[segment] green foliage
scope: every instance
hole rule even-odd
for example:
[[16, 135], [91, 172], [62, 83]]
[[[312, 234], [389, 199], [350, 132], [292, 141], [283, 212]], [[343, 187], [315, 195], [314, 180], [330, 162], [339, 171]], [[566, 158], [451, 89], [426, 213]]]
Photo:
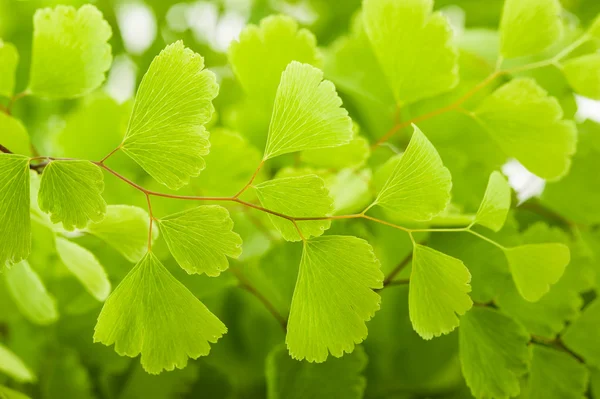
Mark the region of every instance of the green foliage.
[[139, 87], [126, 136], [120, 148], [148, 172], [154, 179], [172, 189], [178, 189], [188, 183], [190, 177], [197, 176], [205, 168], [205, 162], [202, 156], [208, 154], [210, 145], [204, 125], [210, 120], [214, 109], [212, 103], [218, 92], [214, 73], [204, 69], [204, 59], [184, 46], [182, 42], [177, 42], [166, 47], [152, 62]]
[[85, 95], [98, 87], [105, 80], [105, 73], [110, 67], [112, 60], [111, 48], [108, 42], [112, 34], [111, 28], [97, 8], [91, 5], [85, 5], [77, 10], [69, 6], [58, 6], [53, 9], [48, 8], [39, 10], [34, 15], [34, 30], [29, 89], [33, 94], [48, 98], [71, 98]]
[[42, 211], [50, 214], [51, 222], [56, 223], [61, 222], [65, 230], [84, 229], [90, 221], [97, 222], [102, 220], [106, 212], [106, 203], [101, 195], [104, 189], [103, 174], [99, 167], [90, 162], [81, 160], [51, 161], [44, 169], [42, 176], [38, 197], [39, 206]]
[[[152, 252], [148, 252], [146, 256], [133, 268], [109, 297], [99, 316], [94, 335], [94, 341], [109, 345], [115, 344], [115, 350], [118, 354], [135, 357], [141, 353], [141, 364], [148, 373], [157, 374], [164, 370], [172, 370], [176, 367], [183, 368], [187, 365], [188, 359], [208, 355], [211, 343], [216, 342], [227, 330], [223, 323], [215, 316], [183, 285], [173, 277]], [[188, 309], [184, 314], [183, 309]]]
[[368, 333], [365, 321], [371, 319], [380, 306], [380, 296], [371, 290], [382, 287], [383, 276], [372, 248], [366, 241], [351, 236], [325, 236], [314, 238], [305, 242], [297, 280], [291, 305], [286, 342], [292, 358], [317, 363], [324, 362], [330, 353], [336, 358], [353, 351], [355, 344], [363, 341]]
[[327, 398], [598, 398], [600, 383], [598, 337], [600, 322], [600, 124], [586, 118], [591, 99], [599, 99], [600, 6], [593, 0], [460, 0], [236, 1], [181, 3], [153, 0], [132, 4], [124, 0], [56, 5], [54, 0], [0, 1], [0, 297], [0, 398], [24, 399]]
[[363, 16], [365, 29], [382, 69], [385, 74], [398, 105], [410, 103], [442, 93], [451, 89], [458, 84], [457, 52], [452, 43], [452, 34], [449, 22], [439, 13], [432, 13], [433, 0], [413, 0], [400, 2], [392, 0], [365, 0], [363, 6]]

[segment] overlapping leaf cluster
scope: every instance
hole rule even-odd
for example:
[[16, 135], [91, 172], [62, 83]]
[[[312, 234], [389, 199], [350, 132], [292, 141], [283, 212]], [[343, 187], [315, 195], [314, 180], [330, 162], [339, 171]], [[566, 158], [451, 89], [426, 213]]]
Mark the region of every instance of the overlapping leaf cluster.
[[[149, 63], [131, 104], [119, 105], [98, 93], [81, 102], [46, 146], [52, 155], [39, 155], [38, 144], [12, 112], [19, 55], [16, 46], [0, 41], [0, 95], [11, 100], [0, 114], [0, 262], [7, 300], [17, 311], [14, 319], [41, 326], [58, 326], [64, 318], [86, 316], [85, 354], [113, 345], [118, 356], [137, 357], [146, 373], [177, 376], [174, 381], [203, 378], [181, 373], [231, 372], [236, 397], [246, 397], [253, 371], [265, 365], [268, 398], [379, 398], [394, 392], [445, 397], [508, 398], [577, 398], [600, 389], [600, 304], [596, 298], [600, 275], [597, 174], [600, 128], [590, 122], [579, 126], [542, 71], [557, 73], [562, 92], [600, 99], [600, 18], [575, 30], [564, 21], [559, 0], [505, 0], [498, 32], [457, 31], [431, 0], [363, 0], [348, 34], [322, 50], [313, 34], [287, 16], [273, 15], [245, 28], [226, 54], [238, 96], [227, 106], [218, 105], [219, 96], [230, 96], [222, 77], [206, 67], [204, 58], [179, 40], [168, 45]], [[34, 17], [30, 76], [23, 96], [59, 100], [83, 97], [99, 88], [111, 63], [111, 27], [94, 5], [66, 6], [38, 10]], [[540, 199], [519, 204], [501, 167], [510, 157], [548, 184]], [[102, 152], [73, 145], [73, 136], [85, 143], [97, 131], [85, 126], [89, 115], [110, 110], [111, 141]], [[246, 341], [245, 332], [261, 330], [257, 311], [228, 287], [241, 286], [260, 301], [284, 330], [257, 334], [261, 343]], [[9, 346], [0, 345], [0, 371], [20, 382], [34, 382], [37, 375]], [[80, 358], [65, 349], [57, 358], [56, 369], [84, 371]], [[117, 374], [128, 366], [110, 351], [93, 361]], [[0, 384], [0, 397], [19, 398], [23, 395]], [[421, 353], [438, 355], [421, 370]], [[193, 361], [213, 351], [214, 363]], [[90, 391], [86, 372], [78, 389]], [[248, 366], [255, 356], [260, 366]]]

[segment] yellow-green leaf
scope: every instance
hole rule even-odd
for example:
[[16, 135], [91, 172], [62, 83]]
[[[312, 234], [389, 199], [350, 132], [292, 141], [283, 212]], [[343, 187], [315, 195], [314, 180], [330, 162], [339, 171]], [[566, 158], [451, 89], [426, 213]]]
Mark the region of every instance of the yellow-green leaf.
[[0, 38], [0, 96], [10, 97], [14, 94], [15, 80], [15, 74], [17, 66], [19, 60], [19, 56], [16, 47], [12, 44], [3, 42]]
[[502, 228], [506, 220], [511, 203], [511, 189], [506, 178], [500, 172], [494, 171], [490, 176], [486, 190], [482, 201], [477, 212], [475, 219], [475, 223], [479, 224], [497, 232]]
[[583, 96], [598, 100], [600, 100], [600, 54], [596, 53], [582, 56], [567, 60], [562, 66], [562, 70], [569, 84], [575, 92]]

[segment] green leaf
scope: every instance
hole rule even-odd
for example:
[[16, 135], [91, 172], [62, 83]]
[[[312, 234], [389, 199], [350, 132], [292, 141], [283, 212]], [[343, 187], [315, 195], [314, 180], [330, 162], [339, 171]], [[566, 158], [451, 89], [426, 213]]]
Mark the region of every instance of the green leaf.
[[[278, 178], [264, 182], [255, 186], [256, 193], [261, 203], [265, 208], [293, 217], [324, 217], [330, 215], [333, 211], [333, 202], [323, 180], [315, 174], [295, 177]], [[331, 220], [316, 220], [314, 221], [296, 221], [297, 225], [305, 239], [322, 235], [331, 225]], [[274, 215], [268, 215], [285, 240], [292, 241], [300, 241], [301, 237], [291, 221]]]
[[300, 360], [305, 359], [311, 362], [324, 362], [330, 352], [335, 358], [354, 351], [355, 344], [362, 342], [367, 337], [367, 328], [364, 322], [371, 319], [380, 306], [380, 296], [372, 290], [382, 288], [383, 278], [379, 262], [375, 256], [372, 247], [364, 240], [349, 236], [321, 236], [305, 242], [298, 276], [290, 310], [286, 343], [292, 358]]
[[8, 375], [19, 382], [34, 382], [36, 378], [32, 371], [31, 371], [19, 357], [6, 347], [0, 343], [0, 372]]
[[29, 397], [22, 393], [8, 388], [4, 386], [0, 385], [0, 398], [5, 399], [32, 399]]
[[590, 54], [570, 59], [563, 63], [562, 70], [570, 86], [579, 94], [593, 99], [600, 100], [600, 54]]
[[347, 111], [341, 107], [342, 103], [336, 92], [335, 87], [330, 81], [324, 80], [322, 71], [310, 65], [292, 61], [282, 74], [275, 100], [264, 156], [265, 160], [283, 154], [305, 150], [340, 146], [349, 143], [353, 136], [352, 123]]
[[416, 244], [414, 247], [409, 289], [409, 306], [410, 318], [414, 329], [421, 337], [427, 340], [453, 331], [459, 324], [458, 315], [463, 315], [471, 308], [473, 303], [468, 294], [471, 290], [470, 283], [471, 275], [462, 261], [425, 246]]
[[500, 26], [501, 46], [501, 54], [507, 58], [511, 58], [537, 54], [559, 40], [562, 36], [562, 23], [561, 18], [562, 8], [559, 0], [505, 0]]
[[104, 301], [108, 296], [111, 290], [111, 284], [102, 265], [90, 251], [64, 238], [57, 237], [56, 242], [56, 249], [61, 260], [64, 264], [84, 286], [89, 293], [99, 301]]
[[506, 178], [500, 172], [494, 171], [490, 176], [486, 190], [482, 201], [477, 212], [474, 222], [486, 227], [497, 233], [503, 226], [506, 220], [511, 203], [511, 189]]
[[596, 299], [585, 308], [581, 316], [570, 325], [562, 336], [562, 340], [568, 348], [582, 357], [588, 364], [597, 368], [600, 367], [600, 347], [598, 344], [598, 334], [600, 323], [600, 300]]
[[406, 219], [420, 221], [426, 221], [445, 210], [450, 200], [450, 192], [452, 185], [450, 172], [443, 164], [439, 154], [431, 143], [418, 127], [414, 126], [414, 132], [408, 146], [384, 186], [379, 193], [375, 203], [393, 212], [400, 212], [401, 216]]
[[15, 73], [19, 59], [19, 55], [16, 48], [13, 44], [3, 42], [0, 38], [0, 75], [2, 78], [0, 81], [0, 96], [10, 97], [14, 94], [15, 80]]
[[204, 61], [202, 57], [184, 46], [182, 42], [178, 41], [166, 47], [152, 62], [139, 87], [128, 129], [121, 148], [127, 154], [157, 181], [172, 189], [178, 189], [187, 184], [191, 176], [198, 176], [205, 166], [205, 162], [202, 156], [208, 154], [210, 145], [204, 125], [210, 120], [214, 109], [212, 103], [218, 92], [218, 87], [214, 73], [204, 68]]
[[558, 101], [552, 97], [531, 78], [517, 78], [503, 85], [484, 100], [475, 112], [476, 117], [486, 129], [489, 134], [506, 154], [516, 158], [531, 172], [545, 179], [555, 180], [560, 178], [566, 174], [571, 163], [571, 157], [575, 152], [577, 131], [572, 121], [563, 120], [563, 111]]
[[0, 112], [0, 142], [5, 148], [9, 149], [12, 153], [30, 156], [31, 154], [30, 140], [26, 129], [19, 120], [5, 113]]
[[587, 33], [593, 37], [598, 38], [600, 38], [600, 15], [598, 15], [593, 21], [589, 28]]
[[267, 359], [266, 367], [268, 399], [304, 399], [308, 398], [317, 399], [339, 398], [348, 399], [362, 399], [366, 385], [366, 379], [361, 375], [367, 364], [367, 357], [360, 345], [350, 354], [340, 359], [331, 359], [324, 363], [317, 364], [291, 359], [284, 346], [280, 345], [271, 351]]
[[31, 247], [31, 227], [30, 223], [29, 198], [30, 187], [29, 180], [29, 158], [19, 155], [0, 153], [0, 269], [22, 261], [28, 257]]
[[[91, 223], [86, 227], [85, 231], [98, 237], [115, 249], [131, 262], [137, 262], [144, 256], [147, 251], [148, 242], [149, 216], [147, 212], [143, 209], [138, 207], [126, 205], [108, 205], [104, 219], [96, 223]], [[153, 241], [158, 237], [158, 229], [152, 229]]]
[[221, 206], [213, 205], [197, 207], [164, 217], [158, 221], [161, 232], [173, 256], [179, 265], [190, 274], [200, 274], [205, 273], [209, 276], [215, 277], [228, 268], [228, 262], [227, 257], [238, 258], [242, 252], [242, 239], [237, 233], [233, 232], [233, 223], [227, 210]]
[[108, 346], [115, 343], [115, 351], [122, 356], [136, 357], [141, 352], [141, 364], [148, 373], [157, 374], [164, 370], [172, 370], [176, 367], [183, 368], [187, 365], [188, 359], [207, 355], [210, 350], [209, 342], [214, 343], [227, 332], [225, 325], [202, 304], [187, 288], [173, 277], [152, 252], [148, 252], [146, 256], [133, 268], [108, 298], [99, 316], [94, 335], [94, 342], [100, 342]]
[[5, 271], [5, 279], [8, 291], [21, 313], [30, 321], [36, 324], [43, 325], [53, 324], [59, 317], [55, 301], [53, 297], [48, 292], [43, 282], [37, 273], [32, 269], [26, 260], [14, 265]]
[[464, 377], [473, 395], [478, 398], [506, 398], [518, 395], [520, 391], [519, 378], [528, 371], [529, 357], [527, 346], [530, 337], [522, 326], [510, 318], [491, 308], [475, 307], [462, 317], [459, 332], [460, 358]]
[[78, 160], [69, 160], [65, 161], [52, 161], [44, 168], [38, 196], [38, 202], [41, 210], [49, 214], [53, 223], [61, 222], [66, 230], [81, 229], [85, 228], [89, 221], [98, 222], [102, 220], [106, 212], [106, 204], [101, 195], [104, 189], [104, 183], [102, 171], [98, 166], [88, 161]]
[[370, 155], [370, 148], [368, 140], [360, 136], [355, 136], [350, 143], [338, 147], [318, 149], [301, 152], [301, 161], [316, 167], [330, 169], [339, 169], [355, 167], [360, 167], [366, 162]]
[[558, 243], [547, 243], [543, 244], [528, 244], [504, 249], [515, 284], [520, 294], [527, 300], [531, 302], [536, 302], [548, 292], [551, 286], [559, 280], [570, 260], [570, 253], [569, 249], [566, 245]]
[[580, 399], [586, 397], [589, 375], [587, 368], [572, 356], [565, 352], [539, 345], [532, 345], [532, 353], [531, 368], [528, 381], [525, 388], [523, 397], [529, 399]]
[[399, 105], [407, 104], [445, 92], [456, 86], [458, 82], [458, 53], [452, 42], [452, 30], [446, 18], [439, 12], [433, 13], [433, 0], [410, 0], [406, 1], [386, 0], [364, 0], [363, 5], [363, 19], [366, 32], [396, 100]]
[[77, 10], [69, 6], [57, 6], [53, 9], [47, 8], [38, 10], [34, 16], [34, 28], [31, 69], [30, 73], [29, 90], [35, 95], [48, 98], [70, 98], [82, 96], [96, 89], [105, 80], [105, 73], [110, 67], [112, 61], [111, 48], [108, 42], [112, 34], [110, 25], [104, 20], [101, 12], [94, 5], [85, 5]]
[[257, 101], [264, 107], [270, 110], [273, 104], [282, 73], [291, 61], [296, 61], [320, 67], [321, 61], [321, 56], [317, 48], [315, 36], [309, 31], [305, 29], [298, 29], [298, 25], [291, 17], [281, 15], [267, 17], [261, 20], [259, 26], [253, 25], [246, 26], [240, 35], [238, 41], [233, 41], [228, 50], [228, 57], [234, 72], [251, 101]]

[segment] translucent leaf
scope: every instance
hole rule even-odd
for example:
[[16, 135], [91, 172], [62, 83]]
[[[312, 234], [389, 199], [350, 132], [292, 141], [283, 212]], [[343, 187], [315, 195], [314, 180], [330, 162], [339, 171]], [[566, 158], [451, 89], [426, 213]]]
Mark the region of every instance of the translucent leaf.
[[563, 112], [559, 103], [555, 98], [549, 96], [532, 78], [517, 78], [502, 86], [484, 100], [474, 113], [490, 135], [507, 155], [514, 157], [533, 173], [545, 179], [555, 180], [566, 174], [571, 162], [571, 156], [575, 153], [577, 129], [572, 121], [563, 120]]
[[29, 204], [30, 193], [29, 174], [29, 160], [26, 156], [0, 153], [0, 270], [6, 265], [17, 263], [27, 258], [30, 252], [31, 244], [31, 234]]
[[409, 290], [409, 304], [410, 318], [414, 329], [422, 338], [427, 339], [450, 333], [459, 325], [458, 315], [463, 315], [471, 308], [473, 303], [468, 294], [471, 290], [470, 283], [471, 275], [462, 261], [425, 246], [416, 244], [414, 248]]
[[97, 222], [103, 219], [106, 212], [106, 204], [101, 195], [104, 189], [103, 175], [101, 169], [96, 165], [88, 161], [78, 160], [69, 160], [65, 161], [52, 161], [44, 168], [38, 196], [38, 202], [41, 210], [49, 214], [53, 223], [61, 222], [66, 230], [81, 229], [85, 228], [89, 221]]
[[301, 153], [301, 161], [317, 167], [331, 169], [339, 169], [353, 167], [359, 167], [363, 165], [370, 155], [370, 148], [368, 140], [360, 136], [355, 136], [348, 144], [337, 147], [320, 149], [305, 151]]
[[581, 95], [598, 100], [600, 100], [600, 54], [590, 54], [570, 59], [563, 64], [561, 68], [568, 82], [575, 92]]
[[321, 65], [321, 57], [317, 48], [316, 39], [312, 33], [306, 29], [298, 29], [298, 24], [292, 18], [282, 15], [269, 16], [261, 20], [259, 26], [253, 25], [246, 26], [240, 35], [238, 41], [233, 41], [228, 50], [229, 61], [236, 75], [248, 96], [270, 110], [273, 104], [282, 73], [291, 61], [296, 61], [317, 66]]
[[46, 8], [36, 11], [34, 18], [34, 28], [31, 69], [30, 73], [29, 90], [36, 95], [48, 98], [71, 98], [81, 96], [90, 92], [99, 87], [105, 78], [105, 73], [110, 67], [112, 60], [111, 48], [108, 42], [112, 34], [110, 26], [104, 19], [100, 11], [94, 5], [85, 5], [77, 10], [69, 6], [57, 6], [53, 8]]
[[[86, 232], [94, 235], [101, 239], [115, 249], [131, 262], [137, 262], [144, 256], [147, 251], [148, 241], [149, 217], [148, 213], [143, 209], [138, 207], [126, 205], [108, 205], [104, 219], [96, 223], [91, 223], [86, 227]], [[153, 240], [158, 237], [158, 229], [152, 229]]]
[[173, 277], [153, 253], [149, 252], [127, 275], [108, 298], [100, 314], [95, 328], [94, 341], [109, 345], [115, 344], [115, 351], [122, 356], [136, 357], [141, 352], [141, 364], [148, 373], [157, 374], [164, 370], [172, 370], [176, 367], [183, 368], [187, 365], [188, 359], [207, 355], [210, 350], [209, 342], [214, 343], [227, 331], [225, 325], [202, 304], [187, 288]]
[[452, 31], [445, 17], [440, 12], [432, 13], [434, 1], [430, 0], [364, 0], [363, 5], [363, 19], [366, 31], [376, 55], [392, 89], [397, 104], [410, 103], [439, 94], [453, 88], [458, 82], [458, 53], [452, 43]]
[[506, 178], [500, 172], [494, 171], [490, 176], [486, 190], [482, 201], [480, 205], [475, 218], [475, 222], [492, 230], [498, 232], [503, 226], [506, 220], [511, 203], [511, 189]]
[[[297, 177], [278, 178], [264, 182], [255, 186], [257, 195], [261, 203], [266, 208], [293, 217], [322, 217], [330, 215], [333, 211], [333, 202], [323, 180], [317, 176], [313, 174]], [[314, 221], [296, 221], [305, 239], [313, 236], [319, 236], [332, 225], [330, 220], [318, 220]], [[289, 220], [273, 215], [268, 215], [285, 240], [292, 241], [300, 241], [301, 239], [293, 223]]]
[[19, 59], [19, 55], [16, 48], [13, 44], [3, 42], [0, 38], [0, 76], [3, 76], [0, 80], [0, 96], [10, 97], [14, 94], [15, 80], [15, 73]]
[[14, 265], [5, 271], [5, 277], [8, 291], [11, 295], [20, 312], [30, 321], [36, 324], [43, 325], [47, 325], [55, 322], [59, 317], [54, 298], [48, 292], [43, 282], [37, 273], [32, 269], [26, 260]]
[[0, 112], [0, 142], [5, 148], [9, 149], [12, 153], [30, 156], [31, 155], [30, 142], [29, 136], [23, 124], [17, 119], [5, 113]]
[[510, 270], [519, 293], [527, 300], [531, 302], [536, 302], [549, 291], [551, 285], [555, 284], [560, 278], [570, 260], [570, 253], [569, 249], [566, 245], [558, 243], [547, 243], [543, 244], [528, 244], [504, 249], [508, 261]]
[[0, 398], [5, 399], [30, 399], [30, 397], [20, 392], [11, 389], [4, 386], [0, 385]]
[[518, 395], [520, 391], [519, 378], [528, 371], [529, 357], [527, 345], [530, 338], [525, 329], [510, 318], [491, 308], [475, 307], [462, 317], [459, 332], [460, 358], [464, 377], [473, 395], [478, 398], [506, 398]]
[[367, 337], [367, 328], [364, 322], [371, 319], [380, 306], [380, 296], [371, 289], [382, 288], [383, 278], [379, 262], [375, 256], [372, 247], [364, 240], [349, 236], [322, 236], [306, 241], [303, 252], [289, 317], [286, 343], [292, 358], [300, 360], [305, 359], [311, 362], [324, 362], [330, 352], [336, 358], [353, 351], [355, 344], [362, 342]]
[[600, 300], [597, 299], [587, 305], [580, 317], [570, 325], [562, 336], [562, 340], [567, 347], [582, 357], [588, 364], [597, 368], [600, 367], [600, 345], [598, 345], [598, 326], [600, 326]]
[[210, 120], [213, 112], [212, 100], [217, 96], [218, 87], [214, 73], [204, 68], [204, 61], [202, 57], [184, 46], [182, 42], [178, 41], [166, 47], [152, 62], [139, 87], [128, 129], [121, 149], [150, 174], [154, 179], [172, 189], [178, 189], [187, 184], [191, 176], [198, 176], [205, 166], [205, 162], [202, 156], [208, 154], [210, 145], [204, 125]]
[[375, 203], [391, 211], [400, 212], [402, 217], [410, 220], [425, 221], [442, 212], [450, 201], [450, 192], [452, 185], [450, 172], [443, 164], [439, 154], [431, 143], [418, 127], [414, 126], [414, 133], [406, 150], [382, 189], [379, 193]]
[[32, 382], [36, 380], [36, 378], [32, 371], [27, 367], [19, 357], [3, 345], [0, 343], [0, 372], [8, 375], [19, 382]]
[[584, 398], [587, 390], [589, 375], [587, 368], [572, 356], [565, 352], [540, 345], [532, 345], [532, 353], [531, 368], [528, 381], [524, 390], [524, 398], [531, 399], [579, 399]]
[[281, 75], [281, 80], [277, 91], [265, 150], [264, 159], [268, 159], [283, 154], [305, 150], [332, 147], [348, 144], [353, 137], [352, 122], [346, 110], [341, 107], [342, 103], [335, 90], [335, 86], [330, 81], [324, 80], [322, 71], [310, 65], [292, 61]]
[[366, 379], [361, 375], [367, 364], [367, 357], [360, 345], [350, 354], [340, 359], [331, 359], [324, 363], [317, 364], [294, 360], [289, 355], [283, 346], [278, 346], [268, 355], [266, 367], [268, 399], [304, 399], [308, 398], [319, 399], [339, 398], [350, 399], [362, 399], [366, 385]]
[[505, 0], [500, 26], [501, 46], [501, 52], [504, 57], [509, 58], [537, 54], [559, 40], [562, 35], [562, 23], [561, 18], [562, 8], [559, 0]]
[[99, 301], [104, 301], [108, 296], [111, 290], [111, 284], [102, 265], [90, 251], [64, 238], [57, 237], [56, 242], [56, 249], [61, 260], [64, 264], [84, 286], [89, 293]]
[[158, 221], [163, 236], [173, 256], [179, 265], [190, 274], [200, 274], [205, 273], [209, 276], [215, 277], [228, 268], [228, 262], [227, 257], [238, 258], [242, 251], [242, 239], [237, 233], [233, 232], [233, 223], [227, 210], [221, 206], [213, 205], [197, 207], [164, 217]]

